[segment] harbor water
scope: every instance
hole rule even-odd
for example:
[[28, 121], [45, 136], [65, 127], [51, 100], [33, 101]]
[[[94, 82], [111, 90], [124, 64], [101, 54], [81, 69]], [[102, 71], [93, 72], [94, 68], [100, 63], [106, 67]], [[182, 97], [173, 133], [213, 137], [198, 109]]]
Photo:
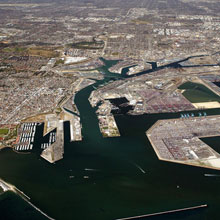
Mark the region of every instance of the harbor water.
[[[112, 138], [103, 138], [99, 130], [98, 122], [95, 109], [90, 106], [88, 98], [94, 87], [107, 82], [110, 78], [105, 79], [93, 85], [86, 88], [77, 93], [75, 101], [81, 115], [83, 142], [70, 142], [69, 122], [64, 124], [65, 140], [64, 159], [52, 165], [40, 158], [38, 151], [34, 151], [30, 154], [18, 154], [9, 149], [5, 149], [0, 152], [0, 177], [20, 189], [31, 198], [31, 202], [52, 218], [70, 220], [76, 219], [85, 220], [112, 220], [120, 218], [182, 208], [204, 204], [208, 204], [208, 208], [178, 213], [174, 213], [162, 216], [154, 217], [149, 219], [187, 219], [191, 220], [212, 219], [219, 219], [220, 215], [218, 207], [220, 203], [220, 176], [207, 176], [203, 174], [220, 174], [219, 171], [160, 161], [157, 157], [145, 134], [148, 129], [159, 119], [180, 118], [180, 113], [133, 116], [129, 115], [116, 115], [115, 118], [122, 137]], [[4, 219], [26, 219], [28, 207], [13, 217], [10, 213], [19, 207], [19, 202], [14, 203], [10, 193], [0, 195], [0, 211], [4, 211]], [[207, 115], [220, 114], [220, 109], [206, 110]], [[35, 140], [42, 140], [41, 132], [36, 132]], [[211, 145], [217, 145], [216, 141], [209, 141]], [[12, 205], [4, 206], [5, 198], [7, 203]], [[196, 117], [199, 111], [194, 111]]]

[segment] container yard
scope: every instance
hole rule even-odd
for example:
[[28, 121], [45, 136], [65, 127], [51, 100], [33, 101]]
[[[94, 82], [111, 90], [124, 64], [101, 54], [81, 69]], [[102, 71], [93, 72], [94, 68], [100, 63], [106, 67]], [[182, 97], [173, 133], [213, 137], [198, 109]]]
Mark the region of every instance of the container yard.
[[146, 132], [147, 136], [157, 155], [160, 160], [186, 164], [220, 170], [220, 154], [214, 150], [209, 146], [199, 139], [202, 138], [220, 136], [220, 115], [212, 116], [206, 116], [206, 113], [200, 113], [198, 117], [191, 117], [186, 114], [182, 114], [180, 119], [160, 120], [158, 121]]

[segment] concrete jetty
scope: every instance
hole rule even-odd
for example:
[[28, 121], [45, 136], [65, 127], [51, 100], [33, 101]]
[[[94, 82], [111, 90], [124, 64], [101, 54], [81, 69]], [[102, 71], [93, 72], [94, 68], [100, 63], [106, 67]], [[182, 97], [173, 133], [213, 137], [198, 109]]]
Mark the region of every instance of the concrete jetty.
[[23, 192], [14, 186], [8, 183], [1, 179], [0, 180], [0, 186], [3, 190], [5, 192], [10, 190], [11, 191], [17, 194], [18, 195], [24, 200], [31, 206], [36, 210], [39, 212], [48, 219], [51, 220], [56, 220], [54, 219], [49, 216], [44, 212], [33, 204], [30, 200], [30, 197], [29, 197]]
[[55, 142], [48, 147], [42, 152], [41, 157], [48, 161], [48, 162], [53, 163], [59, 160], [63, 159], [64, 149], [64, 137], [63, 122], [64, 121], [60, 120], [58, 121], [57, 122], [57, 133], [56, 142]]
[[209, 205], [206, 204], [201, 205], [197, 206], [196, 206], [185, 208], [178, 209], [166, 211], [149, 214], [136, 216], [133, 217], [129, 217], [117, 219], [115, 220], [130, 220], [143, 218], [155, 216], [166, 214], [169, 214], [179, 212], [193, 210], [198, 209], [205, 208]]

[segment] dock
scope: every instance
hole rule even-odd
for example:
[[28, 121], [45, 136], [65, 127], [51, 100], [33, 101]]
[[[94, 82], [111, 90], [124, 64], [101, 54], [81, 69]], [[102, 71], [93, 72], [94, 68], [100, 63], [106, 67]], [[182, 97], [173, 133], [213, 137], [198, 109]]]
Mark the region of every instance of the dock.
[[42, 143], [41, 145], [41, 149], [43, 149], [43, 150], [51, 146], [56, 140], [56, 132], [50, 132], [49, 135], [49, 142], [47, 143]]
[[65, 109], [63, 108], [64, 115], [63, 116], [64, 121], [69, 121], [70, 123], [70, 136], [71, 142], [76, 141], [82, 141], [82, 126], [80, 122], [80, 117], [72, 113], [71, 113]]
[[40, 124], [39, 123], [33, 122], [29, 123], [23, 123], [20, 128], [20, 132], [19, 136], [18, 141], [14, 149], [17, 151], [31, 151], [33, 149], [33, 145], [36, 131], [36, 127]]
[[137, 219], [149, 217], [161, 215], [166, 214], [174, 213], [179, 212], [192, 210], [204, 208], [208, 207], [208, 205], [207, 204], [203, 204], [203, 205], [196, 206], [185, 208], [178, 209], [166, 211], [154, 213], [150, 214], [142, 215], [131, 217], [116, 219], [117, 220], [128, 220]]

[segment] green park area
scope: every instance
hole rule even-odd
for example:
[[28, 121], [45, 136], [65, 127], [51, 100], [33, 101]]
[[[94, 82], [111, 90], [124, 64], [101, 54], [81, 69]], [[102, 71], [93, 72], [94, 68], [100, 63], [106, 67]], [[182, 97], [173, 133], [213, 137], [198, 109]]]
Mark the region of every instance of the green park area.
[[4, 128], [0, 128], [0, 136], [5, 135], [7, 135], [9, 130], [9, 129], [6, 128], [2, 129]]
[[98, 42], [95, 41], [91, 42], [80, 42], [69, 44], [67, 46], [78, 49], [85, 49], [90, 50], [103, 49], [104, 45], [104, 43], [102, 41]]

